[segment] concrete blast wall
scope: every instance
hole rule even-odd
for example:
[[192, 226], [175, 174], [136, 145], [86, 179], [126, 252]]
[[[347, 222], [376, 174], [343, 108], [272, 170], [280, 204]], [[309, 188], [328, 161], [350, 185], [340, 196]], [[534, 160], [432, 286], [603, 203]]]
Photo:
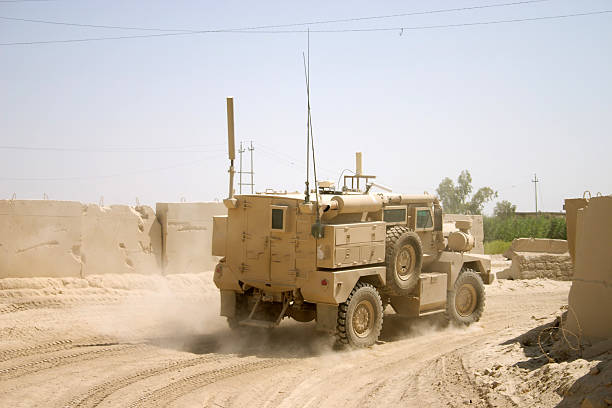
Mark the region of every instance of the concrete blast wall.
[[161, 273], [161, 259], [162, 251], [161, 226], [156, 219], [153, 209], [146, 206], [131, 207], [124, 205], [113, 205], [107, 208], [91, 204], [85, 206], [82, 219], [82, 247], [83, 275], [111, 273], [126, 273], [157, 274]]
[[38, 276], [53, 277], [80, 277], [82, 266], [80, 257], [81, 249], [81, 232], [83, 207], [80, 202], [62, 201], [0, 200], [0, 278], [15, 277], [34, 277]]
[[571, 332], [582, 335], [586, 340], [598, 340], [612, 337], [612, 196], [590, 198], [584, 208], [577, 210], [576, 216], [575, 255], [574, 261], [575, 269], [569, 296], [569, 305], [570, 309], [566, 326]]
[[94, 274], [115, 273], [161, 274], [161, 228], [151, 207], [142, 206], [134, 208], [122, 205], [103, 207], [67, 201], [1, 200], [0, 205], [0, 278], [17, 277], [81, 277]]
[[226, 209], [222, 203], [158, 203], [156, 214], [151, 207], [143, 206], [133, 207], [122, 205], [103, 207], [94, 204], [84, 205], [78, 202], [38, 200], [0, 200], [0, 278], [15, 277], [79, 277], [109, 273], [161, 274], [163, 267], [166, 274], [203, 272], [213, 270], [219, 258], [211, 256], [212, 216], [226, 214]]
[[163, 245], [163, 266], [164, 274], [191, 273], [197, 273], [213, 270], [219, 258], [211, 255], [212, 243], [213, 216], [227, 214], [227, 208], [221, 203], [209, 202], [201, 203], [157, 203], [156, 208], [157, 217], [162, 227]]
[[443, 214], [443, 230], [445, 237], [449, 233], [458, 229], [455, 226], [455, 221], [461, 221], [468, 220], [472, 221], [471, 233], [474, 237], [475, 241], [475, 245], [472, 251], [469, 252], [480, 254], [484, 254], [484, 232], [483, 219], [482, 215], [474, 215], [452, 214]]

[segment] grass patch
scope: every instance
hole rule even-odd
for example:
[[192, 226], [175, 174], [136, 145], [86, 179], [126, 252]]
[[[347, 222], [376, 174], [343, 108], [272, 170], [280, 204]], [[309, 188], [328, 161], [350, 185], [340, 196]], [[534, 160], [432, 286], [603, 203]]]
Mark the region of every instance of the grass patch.
[[485, 254], [502, 254], [508, 249], [509, 249], [512, 243], [511, 241], [495, 240], [494, 241], [484, 242], [484, 250]]

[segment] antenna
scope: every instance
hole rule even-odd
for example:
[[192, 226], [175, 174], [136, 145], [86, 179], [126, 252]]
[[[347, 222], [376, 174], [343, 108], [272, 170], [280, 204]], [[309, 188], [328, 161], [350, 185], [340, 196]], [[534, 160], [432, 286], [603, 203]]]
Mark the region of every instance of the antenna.
[[307, 130], [306, 134], [307, 138], [306, 154], [307, 158], [306, 163], [306, 171], [305, 194], [305, 203], [309, 203], [310, 201], [309, 175], [310, 171], [310, 106], [309, 83], [309, 30], [308, 32], [307, 48], [308, 54], [308, 69], [307, 66], [306, 57], [303, 52], [304, 69], [306, 82], [307, 98]]
[[309, 53], [310, 49], [309, 38], [309, 28], [308, 31], [308, 40], [307, 57], [303, 55], [307, 97], [307, 172], [306, 189], [305, 202], [310, 202], [309, 181], [309, 163], [310, 151], [312, 151], [313, 172], [315, 187], [315, 206], [316, 222], [311, 227], [311, 234], [317, 239], [323, 237], [323, 227], [321, 224], [319, 208], [319, 194], [317, 181], [316, 164], [314, 141], [312, 126], [310, 98], [309, 69]]
[[234, 114], [233, 97], [227, 97], [227, 113], [228, 135], [228, 154], [230, 162], [230, 167], [228, 171], [230, 175], [229, 184], [229, 193], [228, 198], [232, 198], [234, 195], [234, 190], [233, 186], [234, 182], [234, 175], [235, 171], [234, 167], [235, 153], [234, 126]]

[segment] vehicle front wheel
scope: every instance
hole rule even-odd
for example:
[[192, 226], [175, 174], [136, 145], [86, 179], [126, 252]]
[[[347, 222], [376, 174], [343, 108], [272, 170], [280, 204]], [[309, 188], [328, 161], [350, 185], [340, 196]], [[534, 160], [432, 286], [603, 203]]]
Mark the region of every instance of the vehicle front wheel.
[[337, 330], [337, 339], [338, 343], [355, 347], [360, 348], [372, 346], [378, 339], [382, 328], [383, 316], [383, 312], [382, 301], [380, 295], [375, 287], [366, 283], [358, 282], [345, 302], [339, 305], [338, 309]]
[[449, 291], [447, 301], [447, 314], [450, 320], [455, 323], [461, 325], [467, 325], [479, 321], [484, 310], [485, 302], [485, 290], [483, 282], [479, 274], [469, 268], [459, 275], [455, 283], [452, 291]]

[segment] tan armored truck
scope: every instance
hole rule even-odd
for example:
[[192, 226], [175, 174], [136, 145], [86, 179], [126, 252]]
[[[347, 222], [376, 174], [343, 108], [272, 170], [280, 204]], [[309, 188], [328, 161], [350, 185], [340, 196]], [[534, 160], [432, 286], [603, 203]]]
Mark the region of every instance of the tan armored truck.
[[[227, 216], [214, 216], [212, 254], [223, 257], [215, 268], [214, 281], [221, 294], [221, 315], [226, 316], [230, 327], [247, 326], [273, 328], [287, 316], [301, 322], [316, 321], [316, 329], [335, 333], [338, 343], [361, 347], [373, 345], [381, 332], [384, 310], [389, 303], [398, 314], [414, 317], [443, 312], [460, 325], [479, 321], [485, 302], [484, 283], [491, 283], [490, 262], [486, 257], [467, 253], [475, 246], [469, 222], [457, 222], [458, 230], [444, 236], [443, 230], [442, 209], [436, 197], [429, 195], [409, 195], [371, 192], [374, 176], [363, 175], [358, 153], [356, 175], [344, 176], [344, 187], [337, 191], [331, 183], [319, 182], [316, 201], [309, 200], [304, 193], [267, 193], [233, 196], [233, 164], [230, 168], [230, 198], [223, 200], [228, 210]], [[233, 116], [228, 99], [228, 127], [233, 131]], [[233, 153], [233, 134], [230, 134], [230, 160]]]

